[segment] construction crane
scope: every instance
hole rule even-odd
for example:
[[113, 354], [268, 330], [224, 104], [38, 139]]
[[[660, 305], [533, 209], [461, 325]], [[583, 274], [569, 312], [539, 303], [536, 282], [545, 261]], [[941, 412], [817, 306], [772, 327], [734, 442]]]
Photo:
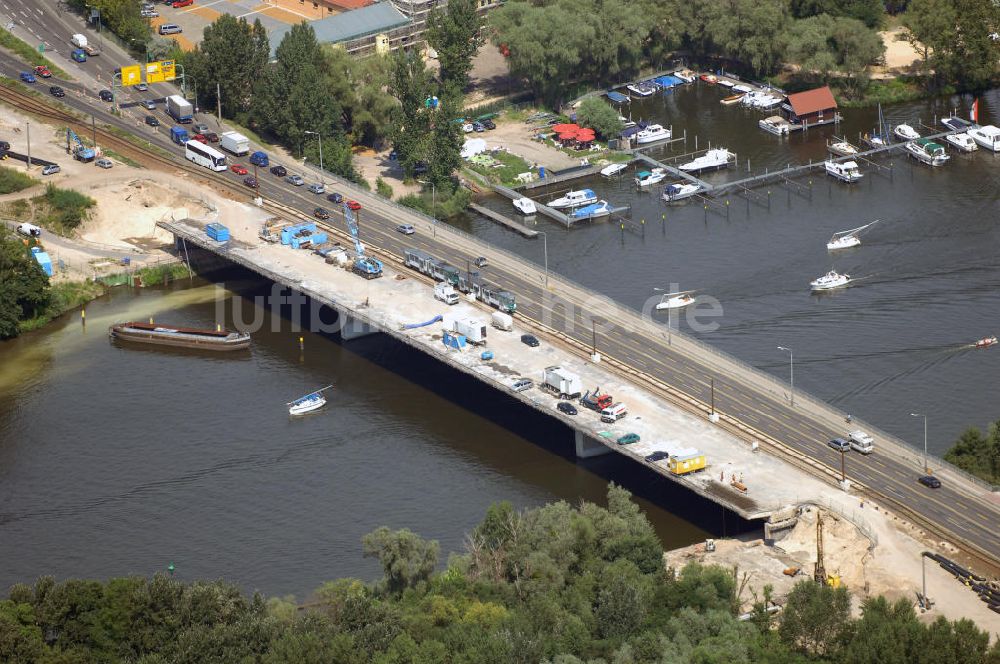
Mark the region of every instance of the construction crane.
[[67, 144], [67, 152], [72, 152], [74, 159], [84, 162], [88, 162], [93, 161], [96, 155], [94, 149], [87, 147], [71, 128], [67, 128], [66, 140]]
[[823, 522], [821, 514], [817, 511], [817, 560], [814, 573], [814, 578], [817, 583], [824, 584], [837, 589], [841, 584], [841, 580], [839, 574], [828, 575], [825, 569], [824, 558], [823, 531]]
[[359, 238], [358, 224], [352, 211], [349, 206], [345, 203], [343, 207], [346, 225], [354, 242], [356, 254], [352, 266], [352, 271], [362, 276], [367, 279], [374, 279], [382, 276], [383, 270], [383, 266], [382, 262], [375, 258], [366, 256], [364, 247]]

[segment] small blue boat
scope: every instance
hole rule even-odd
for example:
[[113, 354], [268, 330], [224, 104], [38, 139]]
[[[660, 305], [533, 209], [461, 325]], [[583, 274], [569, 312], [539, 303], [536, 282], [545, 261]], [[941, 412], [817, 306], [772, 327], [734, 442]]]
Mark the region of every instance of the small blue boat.
[[575, 219], [587, 219], [608, 216], [611, 212], [611, 207], [606, 200], [601, 200], [596, 203], [581, 207], [571, 212], [569, 216]]
[[606, 94], [609, 99], [614, 102], [618, 103], [622, 103], [630, 101], [630, 99], [627, 95], [614, 91], [610, 91], [606, 93]]

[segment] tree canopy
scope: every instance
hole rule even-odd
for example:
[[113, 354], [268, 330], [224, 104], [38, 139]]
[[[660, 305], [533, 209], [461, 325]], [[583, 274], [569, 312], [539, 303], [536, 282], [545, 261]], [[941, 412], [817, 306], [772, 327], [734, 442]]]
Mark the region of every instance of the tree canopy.
[[18, 335], [20, 322], [38, 315], [45, 309], [49, 302], [49, 279], [39, 264], [31, 255], [27, 246], [5, 226], [0, 225], [0, 339], [10, 338]]
[[990, 425], [988, 432], [985, 436], [978, 428], [972, 427], [967, 429], [944, 455], [945, 460], [966, 471], [996, 484], [1000, 484], [1000, 419]]

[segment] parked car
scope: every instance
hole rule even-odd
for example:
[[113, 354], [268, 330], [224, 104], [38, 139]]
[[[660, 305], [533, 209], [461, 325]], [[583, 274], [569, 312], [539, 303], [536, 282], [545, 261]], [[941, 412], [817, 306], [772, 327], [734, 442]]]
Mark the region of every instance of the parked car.
[[230, 170], [234, 173], [238, 175], [242, 175], [244, 176], [248, 174], [248, 170], [243, 164], [235, 163], [230, 166]]
[[469, 133], [473, 132], [474, 128], [472, 123], [466, 123], [462, 124], [461, 128], [464, 133]]
[[160, 16], [159, 12], [154, 9], [142, 9], [139, 15], [143, 18], [157, 18]]
[[243, 183], [247, 186], [256, 189], [260, 186], [257, 179], [252, 176], [247, 176], [249, 177], [244, 178]]
[[42, 175], [51, 175], [59, 172], [62, 170], [58, 164], [50, 164], [52, 165], [45, 166], [42, 171]]
[[142, 106], [147, 110], [155, 110], [156, 106], [155, 101], [147, 99], [142, 101]]
[[16, 228], [17, 232], [28, 237], [39, 237], [41, 234], [41, 228], [35, 225], [28, 223], [21, 223]]
[[322, 207], [318, 207], [314, 209], [313, 215], [319, 219], [325, 220], [330, 218], [330, 214], [328, 210]]
[[305, 184], [304, 180], [301, 176], [296, 174], [291, 174], [293, 175], [288, 175], [285, 179], [285, 181], [295, 186], [301, 186]]
[[208, 140], [203, 134], [197, 133], [192, 136], [190, 140], [198, 141], [203, 144], [207, 144]]
[[638, 443], [641, 439], [639, 435], [635, 433], [628, 433], [616, 439], [619, 445], [626, 445]]
[[217, 143], [221, 140], [217, 133], [213, 132], [208, 132], [204, 134], [204, 135], [207, 140], [211, 143]]
[[394, 149], [389, 153], [388, 158], [389, 160], [394, 161], [398, 160], [398, 154], [397, 150]]
[[35, 83], [36, 79], [34, 75], [30, 72], [20, 72], [19, 77], [22, 82], [27, 83]]
[[44, 78], [48, 78], [52, 76], [51, 72], [47, 67], [43, 65], [39, 65], [34, 68], [34, 73], [38, 76]]
[[488, 130], [493, 130], [497, 127], [492, 119], [486, 119], [482, 121], [482, 125]]
[[528, 334], [523, 334], [520, 339], [522, 343], [530, 347], [538, 347], [540, 344], [538, 340], [534, 335]]
[[481, 133], [485, 131], [485, 126], [481, 123], [477, 121], [477, 122], [472, 123], [473, 125], [473, 130], [477, 133]]
[[10, 150], [11, 146], [9, 142], [5, 141], [0, 141], [0, 151], [1, 151], [5, 152]]
[[101, 100], [107, 102], [114, 102], [114, 95], [110, 90], [104, 89], [99, 91], [98, 95]]
[[193, 5], [195, 0], [175, 0], [171, 3], [173, 8], [181, 8]]
[[936, 489], [941, 487], [941, 483], [940, 480], [932, 475], [926, 475], [918, 478], [918, 482], [932, 489]]
[[477, 267], [482, 268], [488, 266], [488, 258], [481, 256], [474, 259], [473, 264]]
[[175, 24], [161, 24], [158, 29], [158, 33], [161, 35], [178, 34], [182, 33], [183, 31], [181, 27]]
[[143, 82], [136, 85], [135, 89], [140, 92], [144, 92], [148, 90], [148, 84]]
[[159, 120], [154, 116], [148, 114], [145, 118], [145, 122], [148, 126], [155, 127], [159, 126], [160, 124]]
[[511, 389], [516, 392], [524, 391], [529, 389], [533, 386], [533, 382], [530, 379], [521, 378], [515, 379], [511, 386]]
[[656, 451], [644, 457], [647, 462], [654, 462], [663, 460], [669, 458], [669, 454], [664, 451]]
[[828, 445], [833, 449], [840, 452], [847, 452], [850, 450], [850, 446], [848, 442], [842, 438], [836, 438], [829, 441]]
[[347, 206], [353, 211], [357, 211], [362, 209], [362, 205], [358, 202], [349, 198], [346, 202]]
[[413, 226], [409, 224], [404, 224], [396, 226], [396, 231], [405, 235], [410, 235], [414, 234], [415, 230]]
[[329, 201], [336, 204], [341, 204], [343, 201], [343, 196], [340, 194], [335, 192], [330, 194], [325, 198]]
[[199, 134], [204, 134], [208, 132], [210, 128], [206, 124], [202, 123], [195, 123], [192, 127], [194, 133]]
[[573, 416], [578, 414], [578, 409], [572, 404], [566, 401], [562, 401], [557, 404], [557, 409], [561, 412], [565, 414]]
[[274, 175], [279, 177], [283, 177], [287, 175], [287, 170], [283, 166], [279, 165], [275, 165], [270, 168], [270, 172]]
[[96, 165], [101, 168], [106, 169], [110, 169], [113, 167], [113, 163], [110, 159], [106, 158], [101, 158], [96, 160]]
[[50, 94], [56, 97], [65, 97], [65, 91], [61, 87], [57, 86], [51, 86], [49, 89]]
[[325, 193], [325, 186], [321, 183], [312, 183], [306, 188], [312, 193], [317, 194], [321, 194]]

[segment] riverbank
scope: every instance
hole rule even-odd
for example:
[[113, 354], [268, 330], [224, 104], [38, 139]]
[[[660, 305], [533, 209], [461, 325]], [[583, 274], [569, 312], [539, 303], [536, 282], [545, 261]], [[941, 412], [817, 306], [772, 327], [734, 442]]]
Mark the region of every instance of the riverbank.
[[53, 283], [49, 288], [50, 302], [44, 312], [33, 318], [24, 320], [19, 323], [19, 331], [23, 333], [36, 330], [43, 327], [59, 317], [92, 301], [104, 295], [108, 288], [100, 283], [88, 279], [79, 281], [66, 281]]

